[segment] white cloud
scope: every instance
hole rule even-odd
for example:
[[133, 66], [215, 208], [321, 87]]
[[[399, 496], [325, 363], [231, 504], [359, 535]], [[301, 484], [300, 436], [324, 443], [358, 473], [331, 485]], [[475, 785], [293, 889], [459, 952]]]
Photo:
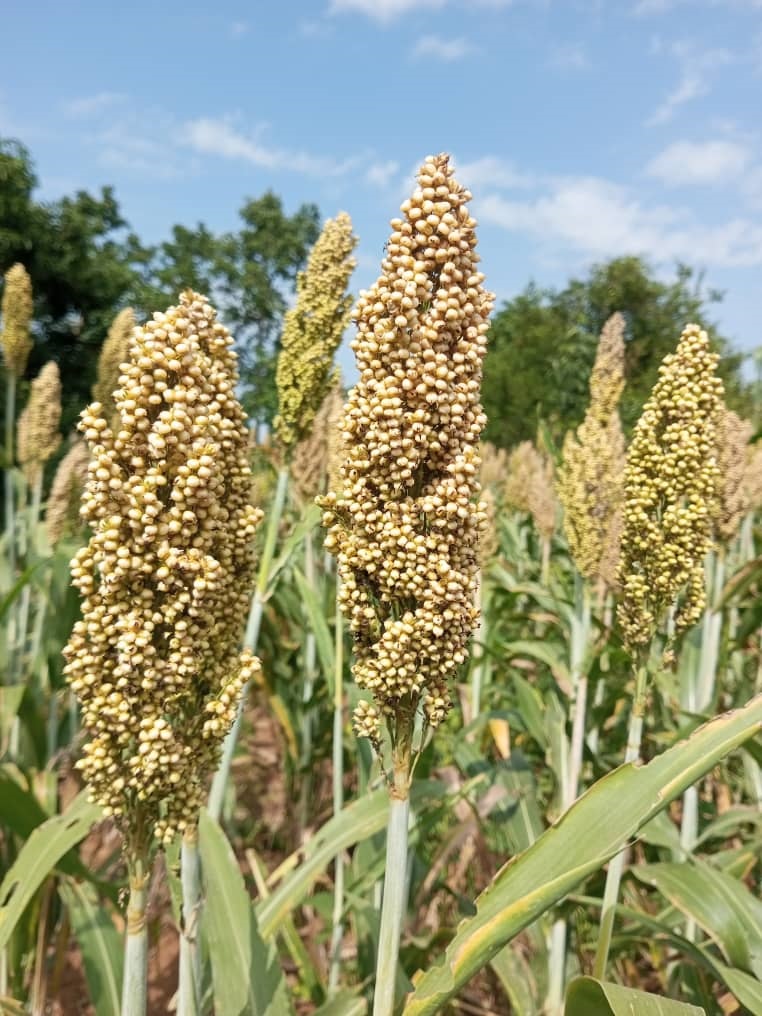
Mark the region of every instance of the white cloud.
[[366, 182], [383, 189], [389, 186], [393, 178], [398, 172], [400, 167], [399, 163], [393, 160], [384, 162], [374, 163], [369, 166], [365, 175]]
[[413, 50], [413, 55], [417, 57], [431, 57], [446, 62], [455, 62], [475, 52], [475, 48], [468, 40], [461, 38], [445, 39], [436, 35], [425, 35], [418, 40]]
[[[636, 16], [644, 16], [665, 14], [672, 10], [689, 2], [695, 6], [697, 5], [697, 0], [637, 0], [631, 12]], [[762, 0], [705, 0], [703, 5], [713, 7], [721, 6], [726, 7], [731, 6], [742, 9], [755, 10], [762, 8]]]
[[399, 16], [417, 9], [435, 9], [443, 7], [447, 0], [331, 0], [330, 13], [360, 13], [380, 22], [388, 22]]
[[721, 267], [762, 265], [762, 224], [749, 219], [737, 218], [720, 225], [705, 225], [685, 210], [665, 205], [646, 206], [627, 188], [599, 178], [583, 177], [551, 181], [546, 184], [547, 193], [528, 201], [512, 201], [497, 195], [488, 195], [477, 203], [477, 213], [483, 222], [490, 222], [509, 230], [533, 235], [544, 245], [602, 258], [633, 252], [642, 253], [661, 261], [683, 259]]
[[303, 152], [274, 148], [260, 143], [255, 137], [247, 135], [236, 129], [230, 117], [214, 118], [203, 117], [188, 122], [183, 126], [182, 135], [184, 143], [200, 153], [214, 155], [225, 158], [242, 160], [264, 168], [291, 171], [309, 175], [340, 176], [356, 168], [361, 159], [354, 157], [339, 161], [331, 158], [316, 156]]
[[590, 62], [586, 52], [582, 44], [578, 43], [564, 43], [554, 48], [548, 61], [550, 65], [562, 70], [586, 70], [590, 68]]
[[[329, 14], [360, 13], [380, 23], [388, 23], [401, 16], [419, 10], [432, 10], [441, 9], [452, 0], [330, 0]], [[517, 0], [459, 0], [460, 6], [469, 10], [475, 8], [484, 8], [501, 9], [512, 5]]]
[[751, 154], [745, 146], [737, 142], [721, 140], [714, 140], [705, 142], [673, 142], [647, 164], [646, 173], [669, 185], [710, 184], [735, 179], [751, 162]]
[[455, 169], [459, 180], [471, 190], [484, 190], [491, 187], [504, 189], [532, 187], [533, 181], [531, 177], [517, 170], [511, 163], [493, 156], [487, 156], [468, 162], [456, 161]]
[[680, 77], [677, 84], [647, 121], [647, 126], [655, 126], [670, 121], [678, 108], [694, 99], [707, 94], [710, 90], [713, 71], [734, 61], [732, 55], [727, 49], [701, 49], [689, 42], [680, 41], [672, 44], [669, 48], [670, 55], [676, 60], [680, 69]]
[[108, 109], [125, 101], [125, 96], [120, 93], [103, 91], [93, 95], [65, 101], [63, 107], [65, 115], [74, 118], [86, 118], [98, 116]]
[[239, 39], [249, 32], [250, 26], [248, 22], [241, 20], [236, 20], [231, 23], [229, 27], [229, 32], [232, 39]]

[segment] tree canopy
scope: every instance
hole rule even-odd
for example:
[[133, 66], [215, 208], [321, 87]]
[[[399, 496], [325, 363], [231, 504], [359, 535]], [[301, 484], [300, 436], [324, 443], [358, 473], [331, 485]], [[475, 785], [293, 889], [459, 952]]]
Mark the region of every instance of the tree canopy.
[[626, 321], [626, 385], [620, 408], [625, 429], [631, 429], [655, 381], [661, 359], [674, 348], [685, 325], [694, 321], [708, 330], [714, 348], [723, 355], [721, 370], [731, 404], [748, 412], [747, 397], [740, 378], [741, 355], [730, 353], [729, 344], [709, 319], [711, 305], [721, 300], [721, 293], [704, 288], [702, 276], [686, 265], [678, 265], [673, 281], [661, 281], [649, 264], [640, 258], [627, 256], [593, 266], [585, 278], [571, 280], [563, 289], [541, 289], [533, 284], [503, 306], [493, 318], [488, 337], [483, 399], [489, 421], [485, 437], [500, 447], [510, 447], [523, 440], [534, 438], [541, 420], [556, 438], [581, 421], [588, 401], [588, 382], [601, 329], [613, 312], [622, 311]]
[[27, 373], [31, 378], [48, 359], [60, 364], [64, 394], [63, 428], [70, 427], [89, 398], [99, 351], [112, 320], [121, 308], [132, 305], [139, 321], [175, 302], [181, 290], [190, 287], [208, 294], [239, 341], [242, 381], [248, 410], [256, 420], [271, 422], [276, 406], [274, 368], [277, 357], [280, 323], [296, 278], [319, 231], [319, 212], [315, 204], [304, 204], [288, 216], [279, 197], [270, 191], [258, 198], [245, 200], [240, 210], [240, 229], [217, 235], [200, 222], [194, 227], [174, 225], [169, 239], [155, 246], [145, 246], [125, 222], [112, 187], [103, 187], [97, 195], [82, 191], [48, 203], [35, 198], [37, 179], [29, 151], [17, 141], [0, 139], [0, 277], [15, 261], [24, 264], [31, 277], [35, 296], [35, 343]]

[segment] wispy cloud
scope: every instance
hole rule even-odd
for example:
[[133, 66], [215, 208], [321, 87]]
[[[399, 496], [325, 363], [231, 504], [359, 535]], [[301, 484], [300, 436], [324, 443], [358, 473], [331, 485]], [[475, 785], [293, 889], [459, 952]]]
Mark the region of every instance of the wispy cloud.
[[390, 160], [383, 162], [377, 162], [370, 165], [366, 171], [365, 176], [366, 182], [374, 186], [384, 189], [388, 187], [393, 179], [399, 171], [400, 165], [397, 161]]
[[79, 119], [95, 117], [117, 105], [124, 103], [126, 99], [125, 94], [109, 91], [102, 91], [95, 94], [64, 101], [63, 106], [64, 114], [69, 117]]
[[202, 117], [186, 122], [181, 133], [185, 144], [199, 153], [225, 158], [245, 161], [260, 167], [310, 175], [341, 176], [358, 167], [361, 157], [352, 157], [342, 160], [272, 147], [262, 143], [257, 137], [237, 129], [231, 117], [216, 118]]
[[[684, 6], [690, 3], [697, 7], [697, 0], [637, 0], [632, 9], [631, 13], [638, 16], [663, 15], [680, 6]], [[731, 6], [742, 9], [754, 11], [762, 8], [762, 0], [704, 0], [704, 5], [712, 7], [722, 6], [726, 7]]]
[[[362, 14], [382, 24], [388, 23], [403, 15], [419, 10], [435, 10], [445, 7], [452, 0], [330, 0], [328, 14], [338, 14], [353, 13]], [[517, 0], [457, 0], [459, 6], [469, 9], [478, 8], [499, 9], [512, 6]]]
[[241, 38], [249, 32], [250, 28], [249, 23], [243, 20], [234, 20], [229, 27], [230, 38], [237, 39]]
[[712, 140], [704, 142], [681, 141], [672, 143], [650, 161], [646, 167], [646, 173], [668, 185], [713, 184], [736, 179], [751, 162], [751, 153], [746, 146], [737, 142], [724, 140]]
[[591, 65], [585, 49], [581, 43], [570, 42], [556, 46], [552, 51], [548, 61], [549, 65], [558, 69], [576, 71], [588, 70]]
[[762, 224], [752, 219], [738, 217], [718, 225], [705, 225], [684, 209], [663, 204], [647, 205], [628, 188], [597, 177], [582, 177], [548, 181], [543, 195], [526, 201], [509, 200], [499, 195], [488, 195], [477, 203], [477, 213], [481, 220], [534, 236], [544, 247], [576, 252], [595, 257], [606, 257], [635, 252], [643, 253], [661, 261], [684, 259], [719, 267], [762, 265]]
[[733, 62], [733, 56], [727, 49], [721, 48], [702, 49], [691, 42], [681, 41], [672, 44], [669, 48], [669, 53], [676, 61], [680, 69], [680, 76], [677, 84], [657, 108], [647, 122], [648, 127], [665, 123], [672, 119], [679, 107], [709, 92], [711, 87], [713, 74], [718, 69]]
[[329, 11], [334, 14], [347, 13], [359, 13], [383, 23], [391, 21], [400, 16], [416, 9], [435, 9], [443, 7], [447, 0], [331, 0]]
[[532, 186], [533, 178], [517, 169], [511, 162], [492, 156], [486, 156], [472, 161], [464, 161], [456, 160], [456, 170], [459, 180], [470, 189], [485, 191], [490, 188], [505, 189], [522, 189]]
[[418, 40], [413, 50], [413, 55], [418, 58], [424, 58], [429, 57], [446, 62], [456, 62], [476, 52], [476, 47], [463, 37], [446, 39], [436, 35], [425, 35]]

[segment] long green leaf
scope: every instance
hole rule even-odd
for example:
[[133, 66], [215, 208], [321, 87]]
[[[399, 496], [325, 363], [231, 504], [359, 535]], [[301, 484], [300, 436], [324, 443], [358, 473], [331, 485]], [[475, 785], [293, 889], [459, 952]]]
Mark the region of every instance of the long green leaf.
[[203, 808], [199, 824], [199, 844], [205, 888], [203, 915], [213, 975], [216, 1016], [286, 1016], [293, 1011], [275, 949], [266, 945], [260, 935], [253, 907], [232, 849], [221, 828]]
[[301, 571], [295, 569], [294, 574], [303, 602], [311, 629], [315, 637], [315, 643], [323, 675], [329, 687], [329, 694], [333, 692], [334, 668], [334, 641], [329, 630], [325, 615], [325, 611], [315, 591], [310, 585]]
[[68, 912], [73, 930], [81, 951], [91, 1002], [99, 1016], [120, 1016], [123, 967], [123, 951], [122, 938], [92, 886], [69, 879], [59, 887], [59, 892]]
[[719, 946], [727, 961], [733, 966], [747, 971], [762, 979], [762, 905], [739, 880], [704, 862], [696, 859], [690, 863], [660, 863], [633, 867], [633, 872], [640, 880], [654, 887], [674, 906], [697, 923]]
[[359, 996], [350, 989], [341, 989], [335, 996], [323, 1004], [314, 1012], [314, 1016], [364, 1016], [367, 1012], [367, 1004], [364, 998]]
[[591, 977], [580, 977], [574, 979], [570, 984], [567, 992], [564, 1016], [705, 1016], [705, 1009], [688, 1004], [675, 1001], [637, 990], [597, 980]]
[[[268, 899], [257, 905], [257, 918], [262, 938], [268, 942], [278, 930], [288, 914], [303, 902], [315, 881], [340, 852], [386, 828], [388, 812], [388, 793], [384, 787], [346, 806], [337, 816], [328, 821], [304, 847], [295, 868], [281, 883]], [[420, 807], [424, 800], [445, 793], [442, 785], [427, 781], [421, 781], [412, 788], [411, 799], [413, 810]]]
[[511, 860], [476, 901], [477, 915], [462, 922], [442, 961], [421, 975], [404, 1011], [407, 1016], [432, 1016], [515, 935], [561, 899], [623, 847], [638, 829], [730, 752], [759, 731], [762, 724], [762, 696], [758, 696], [745, 707], [719, 717], [697, 730], [688, 740], [678, 743], [645, 766], [626, 764], [601, 779], [529, 849]]
[[0, 886], [0, 949], [4, 948], [27, 905], [44, 880], [68, 851], [86, 836], [93, 824], [101, 818], [101, 811], [97, 805], [89, 803], [84, 790], [63, 814], [49, 819], [36, 828], [23, 846]]

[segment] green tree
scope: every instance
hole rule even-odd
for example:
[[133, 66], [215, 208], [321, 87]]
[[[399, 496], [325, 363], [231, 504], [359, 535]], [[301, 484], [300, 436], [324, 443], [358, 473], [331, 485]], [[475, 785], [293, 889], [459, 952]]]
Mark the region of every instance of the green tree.
[[620, 407], [626, 430], [633, 425], [656, 379], [659, 363], [674, 348], [685, 324], [695, 322], [706, 328], [716, 349], [723, 355], [721, 370], [728, 392], [728, 401], [741, 412], [750, 412], [749, 394], [740, 377], [741, 356], [730, 351], [729, 344], [709, 319], [710, 307], [721, 299], [720, 292], [705, 289], [703, 275], [684, 265], [678, 265], [674, 281], [659, 281], [650, 265], [638, 257], [621, 257], [593, 267], [585, 279], [572, 279], [564, 289], [540, 289], [533, 284], [501, 308], [492, 321], [488, 338], [483, 399], [489, 420], [486, 437], [499, 446], [510, 447], [522, 440], [534, 438], [540, 421], [546, 423], [555, 439], [582, 420], [588, 396], [588, 381], [600, 332], [609, 315], [620, 310], [626, 318], [626, 366], [627, 384]]
[[292, 216], [285, 212], [280, 197], [269, 191], [257, 199], [247, 199], [240, 210], [240, 229], [219, 236], [201, 222], [194, 227], [174, 226], [169, 239], [151, 248], [143, 245], [124, 220], [112, 187], [104, 187], [95, 195], [82, 191], [53, 202], [38, 202], [33, 194], [38, 183], [29, 151], [17, 141], [0, 139], [0, 277], [15, 261], [24, 264], [32, 279], [35, 298], [34, 347], [26, 374], [31, 378], [49, 358], [58, 361], [64, 390], [63, 429], [72, 427], [81, 408], [89, 401], [99, 350], [114, 317], [123, 306], [132, 305], [139, 320], [177, 300], [179, 292], [189, 287], [207, 294], [217, 305], [224, 320], [238, 340], [245, 405], [255, 420], [271, 423], [277, 407], [274, 373], [279, 347], [280, 326], [297, 275], [319, 233], [319, 211], [314, 204], [302, 204]]

